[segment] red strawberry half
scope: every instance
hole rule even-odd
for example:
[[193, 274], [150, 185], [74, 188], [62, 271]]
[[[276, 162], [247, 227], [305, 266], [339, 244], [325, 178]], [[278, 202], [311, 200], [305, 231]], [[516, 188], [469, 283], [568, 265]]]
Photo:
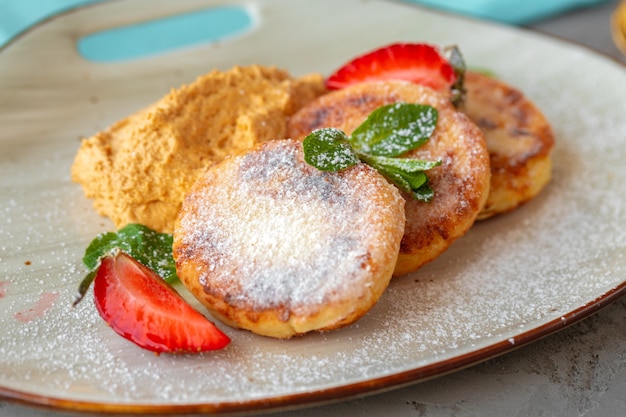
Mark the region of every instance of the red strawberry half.
[[397, 43], [373, 51], [352, 60], [328, 77], [326, 81], [326, 87], [331, 90], [344, 88], [351, 85], [368, 81], [403, 80], [424, 85], [439, 91], [449, 92], [457, 77], [453, 67], [438, 51], [435, 47], [425, 44]]
[[152, 271], [121, 251], [102, 259], [94, 281], [94, 292], [96, 308], [103, 319], [111, 326], [114, 331], [143, 348], [156, 352], [181, 353], [222, 349], [231, 340], [210, 321], [192, 307], [168, 284]]

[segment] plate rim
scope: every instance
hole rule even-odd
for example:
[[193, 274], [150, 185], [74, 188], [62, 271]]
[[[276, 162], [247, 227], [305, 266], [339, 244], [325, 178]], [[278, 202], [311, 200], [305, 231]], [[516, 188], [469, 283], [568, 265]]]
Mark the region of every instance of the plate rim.
[[[517, 334], [512, 338], [495, 342], [476, 350], [397, 373], [356, 382], [303, 392], [241, 401], [187, 403], [183, 404], [163, 403], [119, 403], [76, 400], [50, 395], [42, 395], [0, 385], [0, 400], [56, 412], [69, 411], [83, 413], [94, 412], [107, 415], [126, 414], [136, 415], [199, 414], [220, 414], [268, 412], [276, 412], [337, 402], [367, 396], [416, 384], [456, 372], [516, 350], [583, 321], [626, 296], [626, 276], [620, 283], [586, 304], [541, 325]], [[626, 69], [626, 63], [605, 52], [597, 50], [587, 45], [549, 33], [522, 26], [512, 26], [412, 3], [395, 0], [379, 0], [454, 18], [497, 27], [513, 27], [521, 32], [571, 45], [601, 58], [608, 59], [613, 63]], [[84, 9], [101, 7], [120, 0], [111, 0], [104, 2], [88, 3], [77, 5], [46, 17], [20, 32], [0, 46], [0, 55], [30, 32], [37, 30], [51, 21]]]
[[65, 411], [96, 412], [106, 414], [121, 414], [148, 415], [157, 413], [162, 414], [227, 414], [245, 412], [279, 411], [294, 407], [312, 406], [366, 396], [415, 384], [456, 372], [523, 347], [582, 321], [626, 296], [626, 280], [617, 286], [609, 290], [591, 302], [546, 323], [517, 335], [513, 339], [502, 340], [476, 350], [409, 370], [389, 375], [349, 384], [300, 393], [240, 401], [232, 401], [220, 403], [155, 404], [141, 403], [108, 403], [92, 401], [74, 400], [46, 395], [40, 395], [0, 386], [0, 400], [8, 400], [25, 405], [49, 409], [51, 411]]

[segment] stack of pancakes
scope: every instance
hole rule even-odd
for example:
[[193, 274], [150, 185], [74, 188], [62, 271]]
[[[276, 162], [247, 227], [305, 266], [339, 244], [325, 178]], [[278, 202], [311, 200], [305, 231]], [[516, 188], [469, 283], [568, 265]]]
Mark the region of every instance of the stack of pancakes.
[[[173, 251], [179, 277], [190, 292], [208, 308], [211, 313], [229, 325], [273, 337], [286, 338], [315, 330], [327, 330], [346, 326], [364, 315], [377, 301], [393, 277], [410, 273], [436, 258], [469, 230], [475, 221], [510, 211], [537, 195], [550, 179], [553, 135], [546, 118], [520, 91], [486, 75], [468, 72], [465, 79], [466, 99], [460, 109], [453, 106], [445, 95], [423, 86], [401, 81], [366, 82], [321, 95], [285, 117], [287, 139], [279, 138], [254, 145], [248, 151], [225, 157], [202, 172], [187, 192], [175, 222]], [[426, 144], [401, 157], [442, 161], [441, 165], [427, 172], [435, 196], [430, 204], [418, 201], [398, 190], [375, 170], [361, 163], [337, 173], [322, 172], [304, 162], [301, 142], [312, 130], [334, 126], [349, 134], [377, 107], [397, 102], [420, 103], [435, 107], [439, 115], [436, 129]]]
[[[445, 96], [423, 86], [400, 81], [364, 83], [324, 94], [291, 116], [288, 122], [288, 139], [267, 143], [242, 156], [226, 159], [199, 178], [183, 203], [175, 231], [174, 253], [179, 275], [189, 290], [217, 317], [231, 325], [264, 335], [285, 338], [315, 330], [327, 330], [345, 326], [365, 314], [376, 302], [393, 276], [408, 274], [436, 258], [470, 229], [474, 221], [509, 211], [536, 195], [550, 179], [550, 152], [553, 142], [550, 126], [534, 105], [516, 90], [492, 78], [470, 72], [467, 77], [467, 97], [464, 107], [458, 111]], [[401, 193], [374, 170], [361, 164], [338, 173], [321, 172], [303, 162], [301, 140], [316, 128], [335, 127], [349, 134], [377, 107], [396, 102], [420, 103], [434, 106], [439, 112], [437, 127], [426, 144], [402, 157], [442, 161], [442, 165], [427, 172], [436, 196], [427, 204]]]

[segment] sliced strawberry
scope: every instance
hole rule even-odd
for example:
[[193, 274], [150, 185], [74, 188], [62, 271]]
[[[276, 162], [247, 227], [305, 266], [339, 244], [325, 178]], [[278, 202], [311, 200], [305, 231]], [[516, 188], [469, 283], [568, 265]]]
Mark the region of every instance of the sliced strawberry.
[[119, 251], [102, 259], [94, 281], [94, 293], [96, 307], [102, 318], [111, 326], [114, 331], [143, 348], [156, 352], [182, 353], [221, 349], [229, 343], [230, 339], [211, 322], [187, 303], [174, 289], [151, 270], [136, 261], [128, 255]]
[[373, 51], [354, 59], [346, 64], [327, 78], [325, 86], [329, 89], [341, 89], [354, 84], [371, 81], [381, 81], [394, 79], [407, 81], [424, 85], [439, 91], [449, 92], [456, 79], [455, 70], [450, 64], [438, 51], [434, 46], [424, 44], [397, 43]]

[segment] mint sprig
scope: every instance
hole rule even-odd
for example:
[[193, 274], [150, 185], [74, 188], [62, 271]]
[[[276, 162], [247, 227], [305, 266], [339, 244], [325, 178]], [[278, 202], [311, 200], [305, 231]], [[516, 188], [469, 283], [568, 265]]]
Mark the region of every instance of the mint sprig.
[[434, 196], [434, 192], [428, 183], [428, 178], [424, 172], [440, 165], [442, 161], [427, 161], [409, 158], [396, 158], [424, 144], [433, 133], [438, 119], [437, 109], [427, 105], [406, 103], [395, 103], [380, 107], [372, 112], [365, 121], [349, 136], [339, 129], [333, 128], [316, 129], [305, 138], [303, 144], [304, 158], [306, 162], [323, 171], [340, 171], [363, 161], [377, 170], [391, 182], [420, 201], [430, 202]]
[[82, 259], [89, 272], [80, 284], [77, 297], [73, 304], [75, 305], [83, 298], [96, 275], [101, 259], [116, 250], [120, 250], [128, 254], [140, 263], [154, 271], [166, 281], [171, 283], [178, 279], [172, 252], [173, 235], [160, 233], [140, 224], [130, 224], [115, 232], [109, 232], [98, 235], [88, 246]]
[[397, 103], [380, 107], [371, 113], [363, 124], [356, 128], [351, 135], [350, 142], [359, 152], [379, 156], [395, 157], [414, 149], [424, 144], [434, 131], [438, 117], [438, 111], [431, 106], [419, 104]]
[[314, 140], [305, 140], [303, 143], [304, 159], [308, 163], [323, 171], [338, 171], [358, 163], [359, 159], [352, 149], [347, 136], [342, 130], [332, 128], [316, 130]]
[[434, 192], [428, 183], [428, 179], [425, 172], [437, 166], [441, 165], [441, 161], [428, 161], [405, 158], [393, 158], [369, 155], [365, 154], [359, 154], [362, 161], [373, 167], [402, 190], [408, 193], [418, 200], [424, 202], [430, 202], [434, 196]]

